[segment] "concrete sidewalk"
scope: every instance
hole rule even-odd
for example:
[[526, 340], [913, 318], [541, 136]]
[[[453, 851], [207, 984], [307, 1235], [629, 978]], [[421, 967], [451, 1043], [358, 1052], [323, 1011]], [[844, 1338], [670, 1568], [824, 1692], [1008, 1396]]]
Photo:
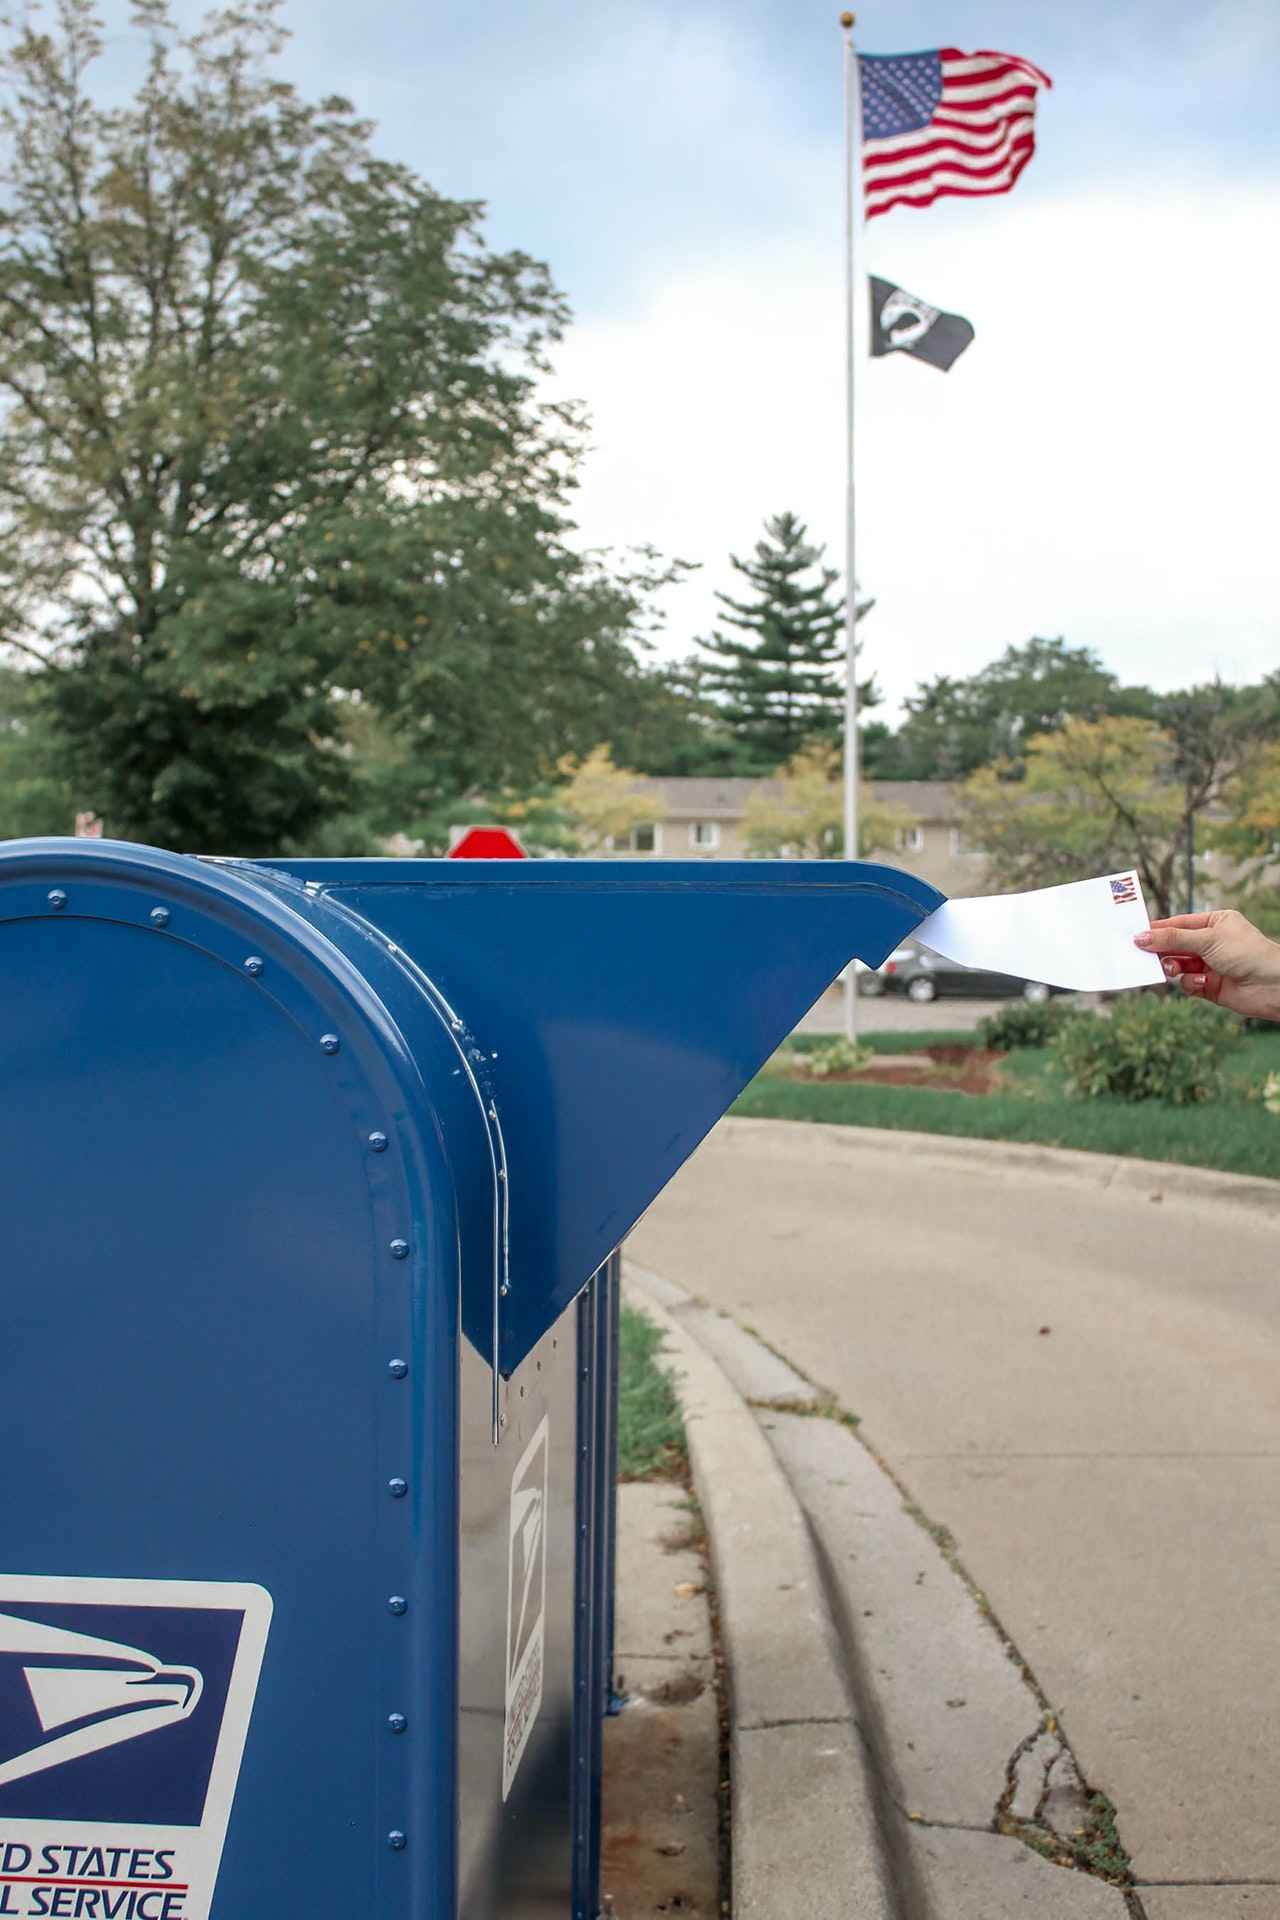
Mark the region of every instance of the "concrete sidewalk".
[[706, 1565], [697, 1540], [702, 1528], [682, 1485], [672, 1480], [622, 1483], [617, 1490], [617, 1561], [614, 1677], [626, 1704], [605, 1721], [601, 1877], [602, 1910], [616, 1920], [647, 1920], [655, 1912], [678, 1912], [684, 1920], [721, 1920], [719, 1823], [720, 1729]]
[[719, 1588], [733, 1727], [733, 1911], [738, 1918], [800, 1912], [814, 1920], [1074, 1920], [1124, 1920], [1129, 1905], [1120, 1889], [1042, 1857], [1048, 1851], [1065, 1858], [1089, 1808], [1070, 1755], [1031, 1687], [964, 1584], [905, 1505], [892, 1481], [841, 1421], [824, 1416], [810, 1385], [745, 1331], [656, 1276], [628, 1268], [628, 1291], [667, 1331]]
[[860, 1130], [730, 1120], [696, 1154], [630, 1240], [632, 1255], [750, 1325], [866, 1421], [863, 1430], [932, 1520], [949, 1528], [969, 1569], [1063, 1718], [1087, 1779], [1115, 1802], [1148, 1920], [1280, 1920], [1279, 1719], [1271, 1709], [1280, 1621], [1280, 1240], [1274, 1207], [1237, 1204], [1170, 1168], [1166, 1192], [1149, 1172], [1111, 1187], [1079, 1157], [871, 1135]]

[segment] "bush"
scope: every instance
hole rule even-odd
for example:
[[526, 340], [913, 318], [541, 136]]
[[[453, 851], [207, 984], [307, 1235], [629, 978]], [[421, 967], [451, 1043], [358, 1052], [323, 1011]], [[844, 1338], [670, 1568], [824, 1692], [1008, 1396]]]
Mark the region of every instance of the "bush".
[[1063, 1026], [1063, 1011], [1060, 1004], [1051, 1000], [1038, 1005], [1015, 1001], [984, 1018], [979, 1025], [979, 1032], [985, 1046], [995, 1051], [1009, 1051], [1020, 1048], [1047, 1047], [1055, 1038]]
[[1056, 1045], [1069, 1078], [1068, 1090], [1076, 1099], [1108, 1095], [1130, 1102], [1154, 1098], [1177, 1106], [1209, 1099], [1219, 1090], [1221, 1054], [1238, 1038], [1239, 1023], [1216, 1009], [1184, 996], [1170, 997], [1145, 992], [1133, 994], [1118, 1002], [1109, 1017], [1084, 1015], [1065, 1022]]
[[853, 1073], [869, 1065], [874, 1057], [870, 1049], [853, 1045], [846, 1037], [840, 1037], [825, 1045], [797, 1054], [795, 1063], [801, 1072], [810, 1078], [823, 1079], [833, 1074]]

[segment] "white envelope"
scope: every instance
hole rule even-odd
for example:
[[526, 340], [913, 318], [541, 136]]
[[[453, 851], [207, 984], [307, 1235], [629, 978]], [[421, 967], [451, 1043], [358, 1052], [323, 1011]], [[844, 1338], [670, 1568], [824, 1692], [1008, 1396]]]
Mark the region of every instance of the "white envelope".
[[1044, 889], [946, 902], [916, 928], [914, 937], [930, 950], [961, 965], [995, 971], [1076, 991], [1107, 991], [1163, 983], [1165, 975], [1159, 958], [1134, 946], [1133, 937], [1150, 924], [1138, 874], [1132, 871]]

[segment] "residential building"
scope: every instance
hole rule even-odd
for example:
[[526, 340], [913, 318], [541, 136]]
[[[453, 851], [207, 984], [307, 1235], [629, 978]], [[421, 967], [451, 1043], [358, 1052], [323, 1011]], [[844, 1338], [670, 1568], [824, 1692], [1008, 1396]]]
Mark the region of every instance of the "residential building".
[[[756, 792], [779, 798], [782, 790], [775, 779], [679, 777], [670, 779], [637, 777], [633, 791], [654, 796], [654, 818], [632, 827], [628, 844], [614, 849], [620, 857], [670, 859], [740, 859], [746, 856], [745, 819], [749, 800]], [[909, 820], [897, 834], [898, 844], [876, 856], [917, 874], [952, 897], [984, 891], [985, 858], [966, 849], [957, 820], [952, 787], [946, 782], [875, 782], [872, 788], [877, 801], [900, 810]]]

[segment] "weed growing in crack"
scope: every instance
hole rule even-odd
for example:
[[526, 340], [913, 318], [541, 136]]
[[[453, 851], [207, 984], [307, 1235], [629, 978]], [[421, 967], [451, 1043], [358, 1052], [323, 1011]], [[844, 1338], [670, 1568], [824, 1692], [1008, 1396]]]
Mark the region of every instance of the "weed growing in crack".
[[1131, 1862], [1116, 1827], [1116, 1810], [1105, 1794], [1092, 1792], [1083, 1824], [1077, 1832], [1063, 1839], [1041, 1825], [1020, 1822], [1006, 1815], [997, 1818], [997, 1831], [1017, 1839], [1054, 1864], [1084, 1872], [1122, 1888], [1132, 1886]]

